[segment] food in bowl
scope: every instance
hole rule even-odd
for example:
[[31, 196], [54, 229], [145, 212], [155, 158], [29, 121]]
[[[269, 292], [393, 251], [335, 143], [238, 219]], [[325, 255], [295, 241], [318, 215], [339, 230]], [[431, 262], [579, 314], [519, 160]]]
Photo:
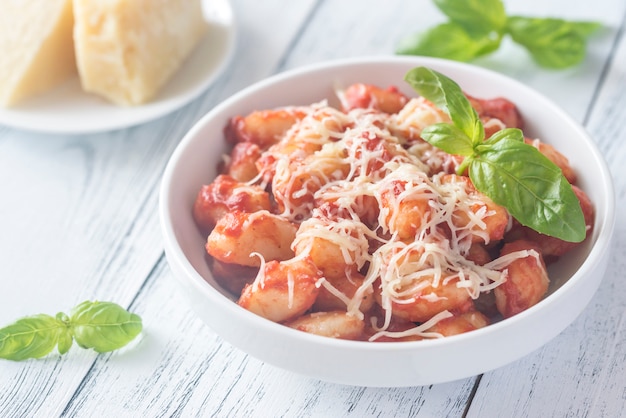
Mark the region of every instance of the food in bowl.
[[[609, 169], [593, 141], [580, 125], [548, 99], [516, 80], [479, 67], [451, 61], [422, 57], [365, 57], [326, 62], [294, 69], [255, 83], [218, 104], [195, 124], [183, 138], [169, 160], [161, 183], [159, 211], [165, 252], [172, 274], [184, 295], [184, 303], [223, 340], [264, 363], [313, 378], [341, 384], [377, 387], [400, 387], [435, 384], [469, 377], [501, 367], [525, 356], [547, 343], [572, 323], [590, 302], [602, 280], [610, 257], [615, 218], [615, 198]], [[222, 155], [230, 153], [229, 144], [223, 140], [222, 128], [236, 115], [247, 115], [258, 109], [275, 109], [291, 105], [306, 106], [326, 99], [337, 109], [341, 104], [333, 100], [338, 86], [347, 86], [357, 83], [385, 86], [404, 77], [415, 66], [426, 66], [445, 74], [457, 82], [468, 94], [478, 97], [505, 97], [514, 102], [524, 120], [524, 131], [531, 138], [550, 138], [550, 144], [565, 154], [573, 167], [578, 168], [576, 184], [587, 193], [595, 208], [595, 221], [589, 238], [548, 267], [550, 281], [548, 293], [539, 303], [509, 318], [472, 331], [444, 338], [376, 343], [323, 337], [293, 329], [259, 316], [236, 304], [237, 296], [218, 283], [208, 263], [205, 247], [207, 236], [200, 231], [192, 216], [194, 202], [202, 186], [217, 177]], [[410, 97], [416, 94], [407, 83], [398, 83], [398, 89]]]
[[[326, 100], [307, 105], [284, 106], [231, 116], [223, 131], [231, 148], [219, 168], [219, 175], [199, 191], [193, 209], [194, 220], [207, 237], [206, 247], [213, 276], [222, 287], [235, 294], [239, 305], [256, 314], [294, 329], [328, 337], [366, 341], [413, 341], [454, 335], [474, 330], [520, 313], [541, 301], [550, 289], [547, 266], [578, 246], [594, 229], [594, 208], [587, 194], [576, 185], [576, 173], [565, 156], [542, 139], [527, 137], [522, 132], [524, 121], [515, 104], [505, 98], [480, 98], [463, 94], [458, 86], [441, 74], [426, 70], [425, 74], [446, 87], [432, 98], [426, 93], [413, 97], [397, 89], [356, 82], [336, 92], [341, 104], [334, 108]], [[548, 236], [528, 226], [538, 210], [531, 206], [520, 211], [517, 200], [524, 200], [523, 191], [483, 193], [477, 185], [498, 180], [475, 177], [478, 150], [502, 148], [508, 143], [520, 155], [530, 155], [547, 168], [545, 183], [554, 183], [570, 194], [557, 196], [560, 207], [570, 198], [575, 210], [542, 206], [540, 210], [557, 211], [580, 221], [575, 239]], [[441, 150], [442, 140], [468, 139], [454, 154]], [[522, 180], [502, 185], [529, 186], [526, 176], [538, 174], [534, 165], [530, 171], [516, 173]], [[554, 197], [549, 189], [534, 204], [540, 206]], [[506, 176], [511, 176], [519, 162], [505, 162]], [[492, 158], [487, 164], [501, 164]], [[542, 182], [536, 189], [546, 190]]]

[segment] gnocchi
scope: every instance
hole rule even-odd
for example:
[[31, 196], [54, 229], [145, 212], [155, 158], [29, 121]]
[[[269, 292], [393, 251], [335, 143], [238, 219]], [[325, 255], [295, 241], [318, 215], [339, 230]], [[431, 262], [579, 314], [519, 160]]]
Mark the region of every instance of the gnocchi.
[[[434, 123], [451, 123], [447, 114], [422, 97], [410, 98], [396, 89], [358, 83], [338, 92], [341, 105], [336, 109], [324, 101], [306, 106], [259, 110], [246, 115], [234, 115], [224, 129], [225, 138], [232, 146], [216, 179], [200, 189], [192, 213], [199, 228], [208, 234], [206, 246], [214, 276], [223, 287], [236, 294], [238, 305], [254, 313], [297, 330], [334, 338], [369, 341], [409, 341], [449, 336], [477, 329], [514, 315], [538, 303], [549, 290], [548, 264], [578, 245], [543, 236], [519, 224], [507, 211], [475, 188], [466, 173], [457, 173], [463, 157], [444, 153], [421, 139], [421, 130]], [[505, 99], [483, 99], [467, 96], [483, 122], [487, 136], [507, 127], [523, 128], [523, 119], [514, 104]], [[536, 139], [525, 138], [563, 171], [580, 201], [589, 235], [594, 221], [594, 207], [585, 193], [575, 185], [577, 175], [565, 156], [551, 146]]]

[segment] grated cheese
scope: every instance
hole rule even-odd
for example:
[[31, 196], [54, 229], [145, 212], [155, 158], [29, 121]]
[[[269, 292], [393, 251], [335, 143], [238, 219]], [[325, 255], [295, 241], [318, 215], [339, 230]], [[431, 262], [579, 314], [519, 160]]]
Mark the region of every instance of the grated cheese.
[[[459, 161], [419, 139], [421, 130], [430, 124], [449, 121], [447, 115], [422, 98], [410, 100], [401, 112], [391, 115], [368, 109], [357, 109], [344, 113], [328, 106], [325, 101], [312, 105], [304, 118], [297, 122], [263, 154], [274, 162], [249, 183], [269, 186], [283, 218], [300, 225], [291, 247], [296, 254], [295, 260], [309, 256], [317, 238], [339, 247], [343, 261], [363, 274], [365, 278], [351, 298], [322, 277], [317, 283], [317, 287], [323, 287], [345, 304], [348, 314], [361, 318], [365, 316], [359, 309], [364, 296], [376, 284], [380, 293], [380, 304], [384, 311], [383, 325], [373, 324], [376, 331], [371, 340], [384, 336], [398, 338], [409, 336], [435, 337], [439, 334], [427, 332], [434, 324], [453, 315], [445, 310], [412, 329], [400, 332], [387, 331], [392, 321], [392, 304], [413, 304], [418, 298], [428, 303], [446, 299], [437, 291], [451, 282], [475, 299], [506, 281], [508, 273], [506, 267], [515, 259], [539, 255], [532, 251], [521, 251], [505, 255], [482, 266], [466, 258], [475, 239], [487, 245], [490, 241], [487, 220], [496, 213], [487, 207], [484, 196], [466, 187], [466, 183], [445, 177]], [[414, 233], [407, 239], [397, 227], [406, 220]], [[293, 302], [294, 278], [288, 275], [289, 308]], [[254, 286], [263, 286], [263, 257]], [[416, 208], [423, 211], [413, 220], [404, 208]], [[507, 219], [507, 231], [511, 226], [511, 220]]]

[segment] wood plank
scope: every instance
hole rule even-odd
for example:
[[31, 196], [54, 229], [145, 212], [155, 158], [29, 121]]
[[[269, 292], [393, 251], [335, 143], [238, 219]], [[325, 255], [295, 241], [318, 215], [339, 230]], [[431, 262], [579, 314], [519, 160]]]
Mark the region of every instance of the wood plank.
[[[0, 251], [2, 255], [0, 293], [5, 301], [19, 301], [19, 303], [4, 303], [0, 315], [0, 324], [7, 324], [25, 315], [63, 311], [86, 299], [112, 300], [126, 307], [132, 301], [162, 254], [157, 210], [158, 190], [161, 173], [169, 156], [180, 139], [193, 123], [216, 103], [244, 86], [265, 76], [276, 67], [289, 43], [308, 14], [313, 2], [299, 2], [290, 6], [281, 6], [281, 20], [268, 35], [260, 24], [272, 20], [274, 11], [280, 2], [261, 4], [235, 4], [243, 37], [251, 29], [257, 43], [240, 45], [239, 59], [207, 94], [166, 118], [127, 130], [80, 137], [39, 135], [8, 129], [0, 130], [0, 176], [3, 194], [0, 209]], [[0, 416], [21, 416], [25, 414], [53, 416], [61, 412], [92, 365], [94, 356], [90, 353], [77, 353], [73, 349], [71, 359], [52, 356], [45, 360], [0, 364]], [[253, 46], [263, 51], [261, 62], [244, 61], [259, 56], [246, 54]]]
[[[392, 389], [361, 388], [329, 384], [284, 372], [249, 357], [225, 343], [189, 311], [177, 290], [162, 257], [156, 207], [159, 175], [169, 154], [188, 127], [222, 98], [276, 71], [326, 59], [360, 55], [391, 54], [399, 37], [440, 18], [430, 2], [385, 2], [346, 0], [339, 2], [254, 2], [234, 0], [241, 33], [236, 62], [209, 92], [171, 117], [128, 131], [77, 138], [33, 135], [0, 128], [0, 178], [3, 194], [0, 210], [0, 249], [4, 261], [0, 266], [2, 300], [21, 300], [0, 309], [0, 325], [25, 314], [65, 310], [88, 297], [117, 300], [142, 314], [147, 329], [140, 341], [121, 351], [100, 357], [74, 348], [67, 356], [23, 363], [0, 363], [0, 416], [184, 416], [193, 415], [246, 416], [262, 413], [279, 416], [461, 416], [476, 380], [472, 379], [420, 388]], [[560, 408], [569, 402], [610, 417], [618, 413], [614, 399], [624, 399], [623, 369], [624, 343], [623, 289], [617, 282], [625, 266], [613, 264], [610, 271], [615, 279], [594, 298], [595, 305], [556, 341], [521, 361], [484, 376], [469, 416], [501, 416], [501, 399], [507, 401], [511, 415], [538, 411], [547, 398]], [[610, 43], [601, 37], [591, 44], [591, 58], [580, 68], [565, 72], [539, 72], [524, 54], [510, 45], [479, 64], [509, 74], [544, 92], [581, 121], [593, 96]], [[577, 0], [566, 4], [517, 0], [506, 3], [514, 11], [606, 20], [613, 28], [607, 36], [616, 36], [623, 8], [620, 0], [606, 0], [592, 5]], [[604, 341], [613, 349], [600, 358], [595, 351], [602, 345], [584, 341], [589, 326], [613, 335]], [[622, 99], [607, 87], [601, 100], [616, 121], [625, 116], [607, 106]], [[612, 151], [613, 133], [623, 138], [625, 133], [606, 130], [599, 137], [607, 151]], [[616, 64], [607, 86], [623, 86], [623, 71]], [[610, 163], [615, 169], [626, 161], [618, 152]], [[600, 126], [603, 118], [594, 113], [588, 127]], [[599, 313], [607, 302], [610, 313], [607, 324]], [[579, 379], [570, 389], [558, 387], [570, 378]], [[617, 254], [624, 254], [623, 222]]]
[[[288, 69], [319, 61], [369, 55], [376, 56], [392, 56], [403, 37], [426, 30], [447, 19], [431, 2], [408, 2], [400, 0], [387, 0], [383, 8], [376, 0], [345, 0], [340, 2], [327, 1], [322, 3], [310, 23], [285, 61], [281, 69]], [[621, 12], [624, 6], [622, 0], [603, 0], [592, 3], [579, 0], [568, 2], [565, 8], [563, 2], [548, 2], [540, 0], [509, 0], [504, 3], [509, 14], [543, 17], [559, 17], [576, 20], [602, 21], [606, 26], [605, 30], [592, 37], [588, 46], [588, 56], [580, 66], [562, 71], [544, 70], [534, 63], [524, 48], [513, 43], [507, 35], [499, 50], [472, 63], [505, 74], [534, 88], [553, 100], [576, 119], [582, 122], [589, 102], [593, 96], [604, 61], [609, 52], [611, 42], [620, 26]], [[331, 38], [335, 48], [329, 48], [326, 40]], [[391, 79], [390, 84], [399, 82]]]
[[428, 387], [389, 389], [351, 387], [323, 382], [288, 372], [263, 363], [230, 346], [200, 321], [188, 307], [163, 259], [131, 308], [145, 319], [145, 331], [140, 342], [118, 352], [97, 358], [93, 368], [64, 412], [69, 416], [82, 416], [88, 414], [95, 416], [130, 416], [139, 413], [145, 416], [223, 416], [236, 417], [253, 416], [262, 412], [264, 416], [296, 416], [300, 417], [331, 416], [361, 417], [368, 415], [401, 416], [414, 416], [421, 413], [431, 416], [460, 416], [466, 403], [460, 402], [455, 394], [471, 392], [473, 379]]
[[[626, 405], [626, 289], [623, 285], [626, 248], [626, 219], [618, 214], [612, 256], [600, 288], [589, 305], [577, 320], [553, 341], [536, 352], [514, 364], [485, 375], [482, 380], [469, 412], [468, 417], [495, 416], [523, 417], [530, 416], [575, 416], [612, 417], [623, 416]], [[626, 136], [626, 76], [623, 65], [626, 60], [626, 39], [622, 28], [621, 36], [610, 59], [612, 64], [602, 82], [599, 94], [591, 109], [590, 117], [586, 126], [606, 159], [615, 181], [618, 210], [626, 205], [626, 185], [620, 172], [626, 163], [626, 148], [622, 145]], [[620, 9], [612, 9], [617, 16], [624, 16], [625, 8], [622, 4]]]
[[[190, 325], [189, 313], [179, 313], [184, 302], [174, 305], [168, 297], [172, 294], [171, 288], [153, 296], [151, 285], [142, 292], [140, 300], [149, 300], [153, 309], [141, 314], [146, 318], [150, 318], [161, 328], [157, 335], [166, 340], [159, 344], [151, 343], [149, 350], [144, 344], [140, 356], [152, 358], [152, 367], [139, 364], [142, 370], [109, 367], [109, 362], [97, 362], [66, 411], [69, 415], [80, 414], [84, 411], [94, 413], [110, 411], [111, 407], [103, 388], [123, 385], [116, 393], [115, 405], [124, 404], [128, 410], [118, 410], [116, 414], [132, 411], [145, 411], [148, 415], [161, 413], [165, 414], [202, 415], [214, 413], [221, 416], [248, 416], [260, 411], [271, 416], [325, 416], [329, 415], [362, 416], [374, 413], [387, 414], [391, 411], [400, 415], [420, 413], [439, 416], [461, 415], [474, 384], [474, 379], [422, 388], [392, 389], [370, 389], [335, 385], [295, 375], [261, 363], [224, 343], [209, 330]], [[305, 30], [315, 30], [317, 19], [326, 20], [327, 15], [317, 10]], [[336, 2], [327, 14], [341, 13], [345, 6]], [[188, 330], [189, 335], [181, 335], [180, 329]], [[288, 403], [280, 402], [285, 399], [294, 400]], [[148, 308], [148, 302], [140, 302]], [[136, 361], [128, 361], [130, 367]]]

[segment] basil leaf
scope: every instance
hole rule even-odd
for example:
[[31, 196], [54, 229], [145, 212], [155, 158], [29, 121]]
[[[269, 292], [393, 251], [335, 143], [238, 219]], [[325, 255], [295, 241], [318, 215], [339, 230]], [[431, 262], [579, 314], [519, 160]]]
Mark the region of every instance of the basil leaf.
[[507, 16], [503, 0], [432, 0], [435, 4], [449, 19], [448, 23], [441, 24], [424, 33], [405, 38], [396, 50], [396, 54], [411, 55], [423, 55], [451, 59], [466, 62], [495, 51], [500, 47], [502, 39], [507, 33], [511, 35], [514, 41], [526, 47], [535, 61], [543, 67], [558, 69], [572, 66], [581, 62], [586, 52], [585, 38], [602, 26], [599, 22], [569, 21], [553, 18], [530, 18], [519, 16]]
[[571, 21], [555, 18], [538, 18], [519, 16], [512, 16], [508, 18], [506, 30], [509, 31], [515, 30], [515, 35], [518, 39], [531, 40], [532, 36], [544, 37], [548, 34], [553, 33], [567, 33], [572, 32], [586, 38], [603, 26], [599, 22], [585, 21]]
[[447, 152], [466, 156], [456, 172], [463, 173], [468, 167], [470, 178], [475, 187], [498, 204], [504, 207], [522, 224], [538, 232], [572, 242], [581, 242], [586, 236], [586, 227], [580, 203], [573, 190], [559, 168], [534, 147], [525, 143], [523, 131], [513, 128], [507, 128], [495, 133], [484, 143], [484, 128], [469, 101], [455, 82], [429, 68], [417, 67], [407, 73], [405, 80], [421, 95], [449, 114], [455, 126], [438, 124], [425, 128], [421, 134], [423, 139]]
[[68, 352], [71, 347], [73, 343], [73, 340], [72, 335], [69, 331], [67, 332], [63, 332], [59, 334], [59, 337], [57, 347], [59, 354], [64, 354]]
[[122, 347], [135, 338], [142, 330], [142, 319], [137, 315], [130, 313], [120, 306], [111, 302], [94, 302], [86, 301], [77, 306], [70, 314], [70, 321], [74, 338], [79, 346], [83, 348], [92, 348], [99, 353], [111, 351]]
[[509, 18], [507, 26], [508, 31], [514, 41], [526, 47], [536, 62], [543, 67], [557, 69], [564, 68], [578, 64], [584, 59], [586, 48], [585, 40], [582, 32], [590, 29], [583, 25], [577, 27], [570, 22], [561, 19], [547, 18], [531, 18], [517, 16]]
[[449, 154], [468, 156], [472, 155], [474, 152], [472, 141], [464, 133], [454, 126], [446, 123], [439, 123], [437, 124], [429, 125], [423, 129], [420, 136], [425, 141]]
[[485, 143], [476, 147], [477, 152], [479, 152], [487, 147], [490, 147], [494, 144], [502, 139], [506, 138], [512, 140], [520, 142], [524, 142], [524, 135], [521, 129], [515, 128], [505, 128], [495, 132]]
[[584, 240], [586, 233], [584, 218], [580, 204], [570, 185], [562, 174], [561, 170], [535, 148], [529, 145], [512, 138], [504, 137], [482, 150], [472, 159], [469, 169], [470, 178], [477, 189], [491, 198], [494, 202], [507, 208], [510, 214], [522, 224], [543, 234], [559, 238], [566, 241], [577, 242]]
[[438, 25], [423, 33], [418, 33], [402, 39], [395, 52], [401, 55], [416, 55], [443, 58], [466, 62], [470, 61], [478, 57], [489, 53], [495, 50], [499, 47], [501, 40], [501, 36], [495, 36], [485, 35], [473, 37], [464, 28], [455, 23], [450, 22]]
[[31, 316], [20, 319], [13, 324], [0, 329], [0, 358], [18, 361], [33, 358], [39, 358], [48, 354], [57, 346], [60, 354], [66, 354], [71, 348], [74, 338], [82, 348], [93, 348], [98, 352], [110, 351], [122, 347], [132, 340], [142, 329], [141, 318], [134, 314], [129, 313], [118, 305], [108, 302], [91, 302], [87, 301], [79, 305], [73, 310], [71, 318], [61, 312], [54, 317], [43, 314]]
[[62, 335], [64, 339], [68, 333], [66, 324], [53, 317], [48, 315], [41, 314], [23, 318], [18, 320], [13, 324], [0, 329], [0, 358], [18, 361], [33, 358], [40, 358], [50, 353], [54, 348]]
[[433, 103], [449, 115], [455, 126], [467, 135], [473, 144], [477, 144], [482, 142], [484, 138], [484, 129], [476, 112], [463, 92], [456, 82], [442, 74], [426, 67], [416, 67], [409, 71], [405, 76], [405, 80], [422, 96]]
[[575, 31], [583, 37], [585, 38], [589, 36], [601, 28], [603, 26], [599, 22], [577, 21], [569, 21], [570, 27], [571, 25], [571, 30]]
[[502, 0], [434, 0], [435, 5], [447, 16], [453, 21], [457, 23], [470, 33], [475, 34], [485, 34], [491, 31], [501, 32], [504, 28], [506, 24], [507, 18], [504, 6]]
[[58, 343], [57, 348], [60, 354], [64, 354], [68, 352], [71, 347], [73, 343], [73, 337], [69, 327], [69, 318], [64, 312], [60, 312], [56, 315], [56, 319], [62, 322], [66, 325], [63, 330], [59, 335]]

